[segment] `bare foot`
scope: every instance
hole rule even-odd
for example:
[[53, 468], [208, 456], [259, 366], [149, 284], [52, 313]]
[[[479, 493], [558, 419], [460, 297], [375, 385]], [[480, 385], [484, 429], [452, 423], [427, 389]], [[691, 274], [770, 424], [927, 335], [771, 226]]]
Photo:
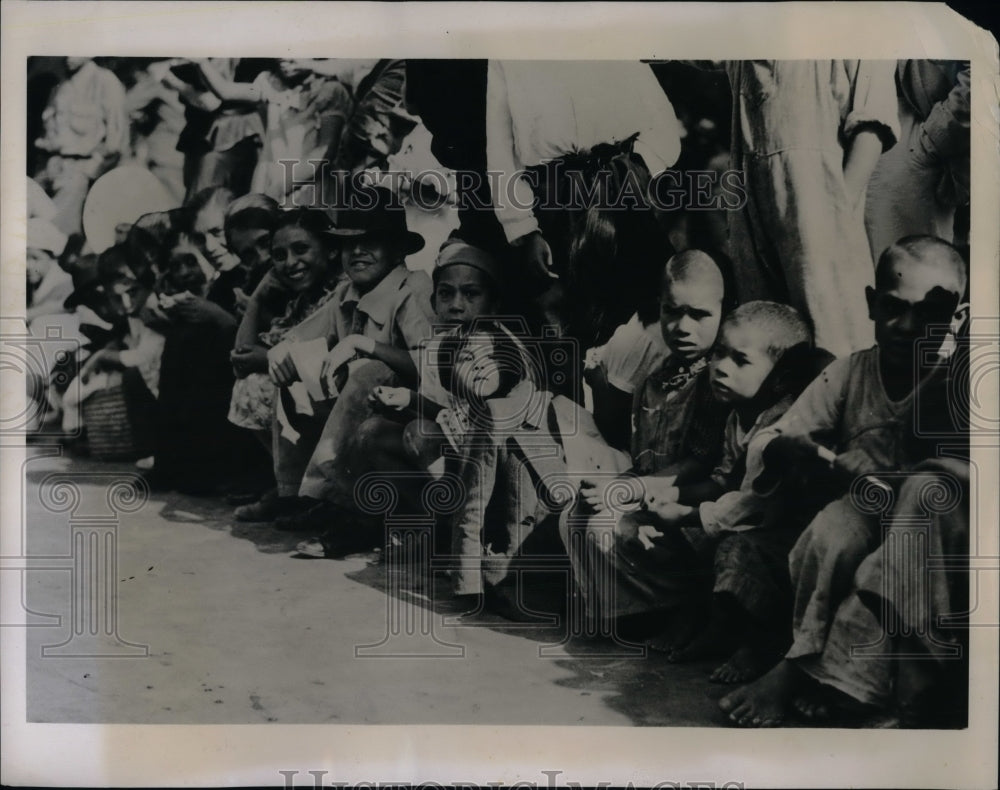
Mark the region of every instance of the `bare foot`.
[[822, 722], [830, 719], [830, 710], [827, 699], [822, 690], [818, 688], [796, 696], [792, 701], [792, 707], [805, 719], [812, 722]]
[[677, 647], [668, 653], [668, 661], [675, 663], [680, 663], [700, 660], [706, 658], [723, 656], [734, 647], [732, 631], [722, 621], [712, 618], [707, 627], [686, 644]]
[[713, 671], [710, 676], [710, 681], [717, 683], [730, 684], [739, 684], [746, 683], [759, 677], [772, 667], [780, 657], [780, 654], [767, 653], [751, 645], [742, 644], [728, 660]]
[[805, 719], [811, 722], [825, 722], [835, 718], [841, 719], [845, 716], [854, 719], [870, 714], [873, 708], [830, 686], [818, 684], [808, 689], [803, 688], [792, 700], [792, 707]]
[[644, 641], [646, 645], [654, 651], [670, 654], [691, 642], [698, 630], [697, 619], [693, 612], [683, 610], [674, 615], [665, 630]]
[[797, 690], [801, 681], [797, 671], [788, 660], [781, 660], [775, 667], [754, 682], [739, 688], [719, 700], [719, 707], [728, 715], [731, 722], [742, 727], [776, 727], [783, 724], [790, 700]]

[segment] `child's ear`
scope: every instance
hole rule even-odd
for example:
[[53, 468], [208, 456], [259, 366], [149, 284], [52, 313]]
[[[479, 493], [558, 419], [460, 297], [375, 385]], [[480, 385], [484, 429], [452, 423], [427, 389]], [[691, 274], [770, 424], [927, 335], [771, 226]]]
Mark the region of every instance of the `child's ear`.
[[877, 296], [876, 290], [870, 286], [866, 286], [865, 291], [866, 300], [868, 308], [869, 319], [875, 321], [875, 307]]

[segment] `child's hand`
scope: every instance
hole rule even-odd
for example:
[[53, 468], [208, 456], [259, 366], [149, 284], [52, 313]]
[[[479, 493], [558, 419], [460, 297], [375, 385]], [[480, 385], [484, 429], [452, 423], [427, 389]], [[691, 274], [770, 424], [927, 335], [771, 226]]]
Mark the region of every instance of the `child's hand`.
[[106, 356], [105, 350], [101, 349], [91, 354], [82, 366], [79, 375], [80, 380], [83, 384], [87, 384], [92, 376], [101, 370]]
[[638, 531], [635, 538], [647, 551], [654, 548], [664, 537], [664, 533], [658, 530], [653, 525], [644, 524], [639, 526]]
[[580, 496], [594, 512], [599, 513], [611, 508], [620, 511], [634, 510], [636, 505], [642, 500], [641, 482], [626, 478], [616, 478], [596, 482], [585, 479], [580, 482]]
[[287, 343], [279, 343], [267, 352], [268, 371], [271, 379], [278, 385], [285, 387], [293, 383], [299, 379], [299, 375], [291, 356], [289, 347]]
[[370, 354], [374, 349], [374, 341], [361, 335], [349, 335], [335, 345], [328, 353], [322, 364], [321, 371], [321, 379], [326, 380], [336, 374], [339, 369], [359, 354]]
[[692, 507], [673, 502], [665, 502], [654, 505], [649, 505], [648, 510], [665, 524], [669, 526], [673, 526], [689, 515], [693, 511]]
[[854, 449], [837, 455], [832, 463], [835, 470], [844, 474], [852, 479], [880, 471], [869, 454], [861, 450]]
[[269, 364], [267, 354], [267, 349], [262, 346], [239, 346], [231, 352], [230, 357], [234, 372], [237, 378], [245, 378], [252, 373], [259, 373], [268, 372]]
[[644, 491], [643, 501], [648, 509], [653, 510], [659, 507], [678, 502], [679, 490], [675, 484], [676, 475], [660, 477], [650, 476], [640, 478]]
[[411, 398], [411, 390], [404, 388], [380, 386], [374, 388], [371, 394], [371, 398], [373, 402], [385, 408], [400, 411], [410, 406]]
[[792, 470], [813, 465], [818, 457], [817, 452], [819, 445], [805, 436], [782, 434], [770, 441], [764, 449], [762, 455], [765, 465], [770, 466], [778, 470]]

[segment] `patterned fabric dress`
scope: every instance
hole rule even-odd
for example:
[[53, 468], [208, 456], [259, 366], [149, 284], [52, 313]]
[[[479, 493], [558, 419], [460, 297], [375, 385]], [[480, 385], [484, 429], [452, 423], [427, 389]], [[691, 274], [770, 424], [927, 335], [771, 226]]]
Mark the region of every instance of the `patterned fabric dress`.
[[[235, 381], [228, 419], [235, 425], [251, 430], [270, 431], [277, 389], [267, 373], [252, 373]], [[261, 344], [267, 348], [272, 348], [280, 342], [288, 331], [328, 302], [333, 295], [338, 281], [327, 283], [318, 299], [313, 299], [307, 294], [301, 294], [290, 301], [284, 314], [274, 319], [269, 329], [259, 334]]]

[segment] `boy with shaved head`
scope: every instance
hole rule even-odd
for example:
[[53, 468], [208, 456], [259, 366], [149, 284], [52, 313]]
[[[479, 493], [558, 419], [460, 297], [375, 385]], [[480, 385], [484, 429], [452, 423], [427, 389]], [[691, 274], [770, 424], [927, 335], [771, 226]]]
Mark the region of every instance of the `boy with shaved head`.
[[883, 253], [876, 268], [875, 287], [866, 288], [869, 315], [875, 325], [876, 346], [834, 361], [803, 393], [782, 419], [767, 431], [762, 452], [765, 468], [754, 484], [759, 492], [769, 492], [805, 475], [816, 484], [834, 482], [841, 494], [820, 510], [793, 547], [789, 559], [794, 594], [793, 641], [783, 660], [759, 680], [724, 697], [719, 704], [733, 722], [742, 726], [779, 726], [792, 703], [802, 710], [801, 696], [808, 693], [809, 678], [836, 687], [823, 667], [828, 639], [840, 603], [851, 593], [857, 567], [882, 544], [880, 516], [862, 512], [848, 492], [852, 482], [866, 476], [887, 488], [878, 473], [910, 472], [921, 459], [912, 452], [916, 392], [934, 380], [940, 368], [932, 352], [940, 350], [942, 332], [932, 337], [930, 329], [959, 326], [965, 319], [966, 265], [957, 250], [947, 242], [928, 235], [903, 238]]

